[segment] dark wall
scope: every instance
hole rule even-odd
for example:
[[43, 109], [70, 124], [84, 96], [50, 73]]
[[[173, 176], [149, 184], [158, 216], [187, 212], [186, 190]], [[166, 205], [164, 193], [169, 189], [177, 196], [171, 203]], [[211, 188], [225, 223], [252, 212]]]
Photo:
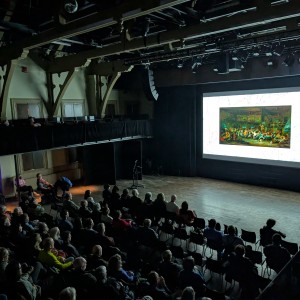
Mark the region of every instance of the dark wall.
[[206, 159], [202, 159], [202, 134], [203, 130], [202, 117], [202, 92], [212, 92], [261, 89], [266, 88], [295, 87], [299, 86], [300, 81], [299, 77], [289, 77], [287, 78], [278, 78], [229, 83], [222, 83], [198, 86], [187, 86], [167, 88], [163, 88], [159, 90], [160, 96], [155, 106], [154, 140], [155, 148], [155, 159], [163, 164], [164, 174], [169, 175], [194, 176], [199, 176], [256, 185], [291, 190], [296, 191], [300, 191], [299, 178], [300, 170], [296, 168], [280, 167], [267, 165], [263, 165]]
[[82, 155], [83, 173], [84, 184], [88, 185], [93, 184], [100, 184], [102, 185], [106, 183], [115, 184], [116, 180], [115, 168], [114, 153], [114, 143], [104, 143], [102, 144], [92, 145], [83, 147]]

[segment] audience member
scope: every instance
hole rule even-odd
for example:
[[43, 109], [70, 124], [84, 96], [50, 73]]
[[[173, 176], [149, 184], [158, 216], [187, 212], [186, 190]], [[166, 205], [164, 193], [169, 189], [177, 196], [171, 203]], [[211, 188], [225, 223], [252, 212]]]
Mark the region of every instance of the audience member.
[[58, 300], [75, 300], [77, 299], [77, 295], [76, 290], [74, 287], [67, 287], [65, 288], [59, 293]]
[[260, 229], [260, 243], [263, 247], [272, 243], [272, 238], [275, 233], [279, 234], [282, 238], [285, 238], [286, 236], [285, 234], [279, 231], [274, 230], [273, 227], [275, 226], [276, 222], [274, 219], [268, 219], [265, 226], [264, 227]]
[[166, 205], [166, 211], [170, 213], [173, 213], [177, 215], [179, 214], [179, 206], [175, 203], [177, 199], [177, 197], [174, 193], [171, 197], [171, 199]]
[[223, 242], [222, 233], [219, 231], [218, 231], [215, 229], [216, 221], [215, 219], [210, 219], [208, 223], [208, 226], [204, 229], [203, 234], [206, 239], [207, 239], [207, 243], [208, 247], [213, 248], [211, 249], [217, 250], [218, 255], [218, 259], [221, 260], [222, 253], [223, 247]]
[[195, 212], [194, 211], [189, 209], [189, 206], [187, 201], [183, 201], [179, 210], [179, 221], [180, 219], [182, 223], [186, 225], [192, 225], [196, 216]]
[[224, 250], [222, 255], [222, 259], [225, 260], [227, 260], [231, 252], [233, 252], [236, 245], [244, 245], [244, 243], [242, 239], [236, 235], [234, 226], [233, 225], [229, 225], [231, 226], [228, 226], [228, 234], [223, 235], [223, 238], [222, 236]]
[[272, 244], [267, 245], [265, 246], [263, 251], [266, 257], [266, 259], [267, 265], [277, 273], [285, 266], [290, 259], [290, 255], [289, 251], [285, 248], [281, 246], [281, 236], [279, 233], [275, 233], [272, 238]]

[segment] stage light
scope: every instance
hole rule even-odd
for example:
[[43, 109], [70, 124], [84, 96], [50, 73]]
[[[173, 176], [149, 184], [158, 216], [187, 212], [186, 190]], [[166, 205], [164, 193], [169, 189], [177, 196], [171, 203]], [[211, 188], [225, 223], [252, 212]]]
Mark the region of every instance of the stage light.
[[276, 66], [275, 65], [275, 61], [273, 59], [269, 59], [267, 62], [267, 66], [270, 67]]
[[64, 4], [64, 8], [66, 12], [72, 14], [76, 12], [77, 12], [78, 8], [78, 4], [76, 0], [66, 0]]
[[219, 74], [228, 74], [229, 72], [229, 53], [221, 53], [218, 57], [214, 67], [213, 70]]
[[183, 60], [181, 59], [179, 60], [178, 60], [177, 64], [177, 68], [181, 69], [183, 66]]

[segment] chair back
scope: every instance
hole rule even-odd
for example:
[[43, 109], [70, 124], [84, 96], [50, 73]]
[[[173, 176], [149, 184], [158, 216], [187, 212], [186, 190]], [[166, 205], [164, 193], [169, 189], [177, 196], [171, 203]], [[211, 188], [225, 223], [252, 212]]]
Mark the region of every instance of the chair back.
[[288, 242], [284, 240], [281, 241], [281, 246], [287, 249], [291, 255], [295, 255], [299, 250], [298, 244], [296, 243]]
[[241, 229], [241, 238], [246, 242], [252, 243], [255, 244], [256, 242], [256, 233], [254, 232], [249, 231]]

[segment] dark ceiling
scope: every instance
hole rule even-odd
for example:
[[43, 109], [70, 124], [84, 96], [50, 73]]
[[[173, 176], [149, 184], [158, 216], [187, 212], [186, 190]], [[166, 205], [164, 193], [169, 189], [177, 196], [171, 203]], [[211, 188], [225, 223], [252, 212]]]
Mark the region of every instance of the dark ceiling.
[[195, 73], [200, 65], [213, 64], [217, 72], [222, 73], [225, 64], [229, 65], [229, 70], [236, 71], [240, 70], [245, 62], [252, 57], [267, 57], [271, 65], [277, 57], [282, 57], [282, 62], [288, 66], [294, 63], [300, 50], [300, 33], [299, 29], [300, 11], [300, 0], [176, 0], [142, 0], [138, 1], [126, 0], [96, 0], [92, 1], [78, 0], [0, 0], [0, 65], [4, 65], [15, 59], [28, 55], [53, 73], [69, 70], [75, 67], [106, 62], [120, 61], [124, 65], [146, 65], [158, 69], [190, 67]]

